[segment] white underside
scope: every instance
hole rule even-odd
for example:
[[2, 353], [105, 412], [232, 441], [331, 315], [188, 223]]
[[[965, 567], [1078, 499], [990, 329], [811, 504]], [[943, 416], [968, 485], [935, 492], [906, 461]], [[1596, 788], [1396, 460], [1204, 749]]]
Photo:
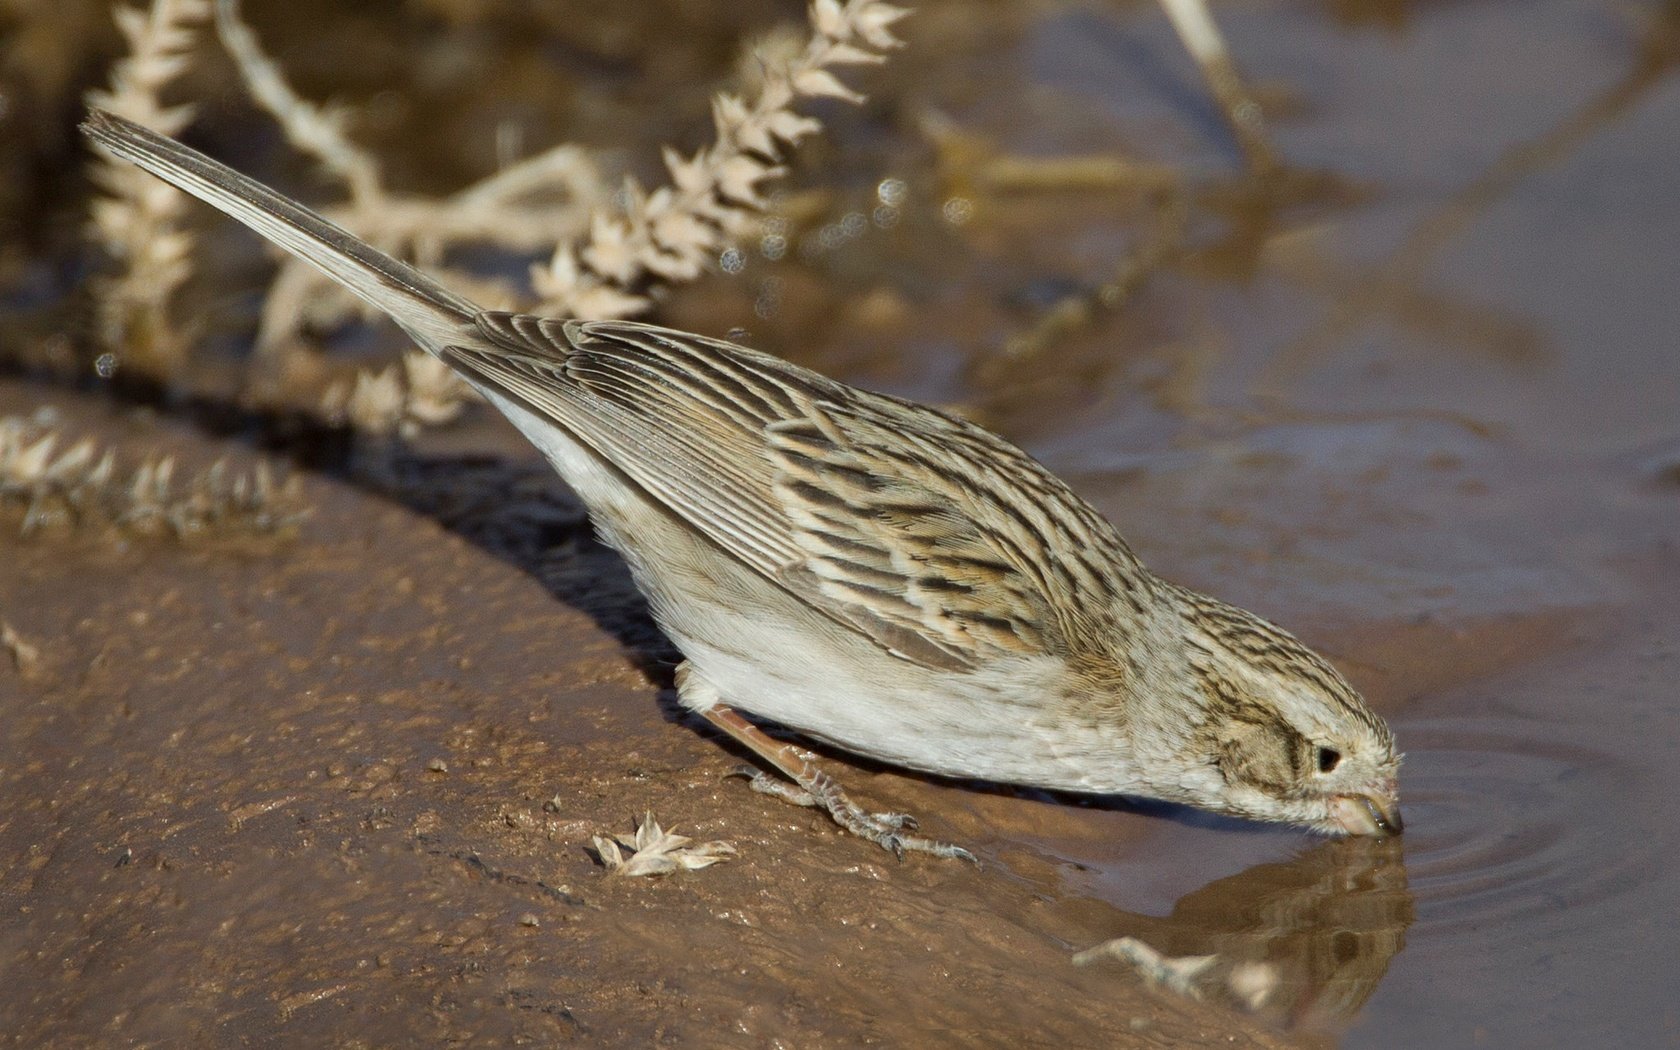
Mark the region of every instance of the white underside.
[[[600, 535], [625, 557], [656, 618], [702, 680], [729, 706], [778, 722], [853, 753], [896, 765], [933, 773], [1077, 791], [1126, 792], [1144, 787], [1130, 771], [1130, 748], [1118, 728], [1070, 727], [1045, 711], [1058, 671], [1050, 657], [1011, 659], [970, 674], [935, 671], [893, 656], [859, 633], [837, 625], [724, 552], [650, 499], [613, 467], [558, 427], [490, 390], [484, 393], [534, 443], [590, 509]], [[684, 702], [700, 709], [716, 701], [707, 690], [692, 690]]]

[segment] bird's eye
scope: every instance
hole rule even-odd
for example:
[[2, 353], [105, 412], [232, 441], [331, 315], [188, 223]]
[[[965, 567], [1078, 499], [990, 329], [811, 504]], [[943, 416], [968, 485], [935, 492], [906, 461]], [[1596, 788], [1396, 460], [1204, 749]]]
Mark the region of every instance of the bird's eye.
[[1334, 770], [1341, 760], [1341, 753], [1329, 747], [1319, 747], [1316, 752], [1316, 759], [1317, 767], [1320, 773], [1328, 773]]

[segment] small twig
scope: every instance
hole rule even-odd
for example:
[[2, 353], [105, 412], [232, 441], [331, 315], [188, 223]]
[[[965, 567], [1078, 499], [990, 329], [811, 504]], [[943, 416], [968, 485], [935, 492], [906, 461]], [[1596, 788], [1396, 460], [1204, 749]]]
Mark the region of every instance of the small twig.
[[8, 622], [0, 621], [0, 648], [7, 650], [11, 657], [15, 669], [24, 678], [32, 677], [39, 665], [41, 656], [39, 647], [25, 640]]
[[317, 106], [298, 95], [286, 81], [277, 64], [263, 52], [253, 31], [241, 20], [239, 0], [216, 0], [216, 23], [218, 35], [239, 69], [242, 80], [257, 102], [283, 124], [289, 143], [315, 158], [327, 172], [347, 183], [354, 204], [361, 207], [375, 206], [384, 196], [376, 159], [356, 145], [343, 132], [348, 113], [344, 108]]
[[1184, 197], [1178, 193], [1167, 193], [1161, 198], [1149, 232], [1122, 257], [1104, 281], [1059, 299], [1040, 314], [1032, 327], [1009, 338], [1003, 346], [1003, 357], [1015, 364], [1035, 357], [1056, 347], [1079, 330], [1089, 326], [1099, 314], [1121, 309], [1149, 276], [1155, 272], [1183, 246], [1188, 214]]
[[1263, 111], [1245, 87], [1225, 42], [1204, 0], [1160, 0], [1176, 31], [1200, 69], [1252, 170], [1258, 173], [1269, 173], [1279, 168], [1278, 160], [1265, 127]]

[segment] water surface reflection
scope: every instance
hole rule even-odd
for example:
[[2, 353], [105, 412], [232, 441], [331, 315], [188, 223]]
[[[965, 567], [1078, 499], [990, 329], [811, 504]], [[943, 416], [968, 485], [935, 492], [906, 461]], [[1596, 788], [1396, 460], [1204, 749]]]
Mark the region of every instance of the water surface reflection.
[[[1258, 1013], [1289, 1029], [1330, 1032], [1345, 1029], [1377, 987], [1400, 951], [1416, 914], [1403, 860], [1402, 840], [1360, 840], [1324, 841], [1285, 861], [1260, 864], [1209, 883], [1181, 897], [1165, 917], [1116, 910], [1101, 932], [1112, 938], [1134, 938], [1164, 957], [1160, 967], [1134, 961], [1131, 967], [1184, 993]], [[1103, 965], [1121, 968], [1129, 964], [1112, 961]]]

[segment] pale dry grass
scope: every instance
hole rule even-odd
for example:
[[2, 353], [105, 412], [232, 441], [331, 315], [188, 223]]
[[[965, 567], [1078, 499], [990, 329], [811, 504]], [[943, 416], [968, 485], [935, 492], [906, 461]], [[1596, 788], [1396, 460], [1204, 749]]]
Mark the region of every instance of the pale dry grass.
[[[576, 145], [555, 146], [443, 199], [399, 198], [384, 189], [376, 159], [349, 140], [345, 110], [318, 106], [298, 96], [239, 16], [237, 0], [217, 0], [217, 30], [254, 98], [279, 122], [291, 144], [316, 159], [323, 171], [345, 186], [350, 200], [325, 212], [329, 218], [383, 249], [438, 272], [449, 248], [466, 242], [488, 243], [523, 253], [550, 245], [548, 261], [530, 270], [538, 304], [521, 304], [522, 290], [442, 269], [440, 278], [490, 307], [530, 306], [538, 312], [590, 319], [629, 317], [649, 310], [657, 287], [696, 279], [734, 239], [756, 232], [756, 222], [768, 206], [763, 184], [782, 174], [781, 157], [822, 124], [796, 110], [803, 100], [828, 97], [862, 100], [834, 74], [840, 67], [879, 62], [899, 44], [890, 27], [907, 12], [876, 0], [817, 0], [811, 8], [809, 32], [792, 48], [780, 34], [753, 50], [753, 80], [744, 93], [719, 92], [714, 101], [714, 142], [690, 156], [665, 148], [670, 184], [650, 190], [633, 179], [611, 188], [591, 152]], [[326, 417], [375, 433], [407, 432], [456, 417], [468, 390], [412, 354], [401, 366], [368, 370], [327, 390], [320, 405]], [[258, 342], [260, 356], [283, 357], [297, 342], [304, 322], [332, 323], [358, 307], [347, 295], [303, 263], [287, 260], [266, 297]]]
[[0, 511], [18, 515], [22, 535], [51, 530], [110, 527], [125, 533], [190, 539], [207, 533], [278, 534], [292, 530], [307, 514], [297, 476], [281, 481], [265, 461], [249, 473], [234, 472], [222, 461], [186, 479], [178, 479], [173, 457], [152, 457], [125, 468], [117, 451], [98, 446], [92, 439], [69, 440], [49, 425], [21, 417], [0, 417]]
[[[191, 272], [192, 236], [179, 226], [189, 199], [178, 190], [106, 155], [100, 157], [92, 175], [102, 194], [93, 205], [90, 232], [114, 260], [117, 272], [101, 277], [94, 286], [99, 335], [110, 356], [103, 359], [102, 373], [119, 364], [152, 378], [167, 379], [180, 373], [192, 348], [193, 333], [171, 315], [171, 301]], [[119, 6], [113, 14], [130, 50], [112, 68], [109, 88], [89, 92], [87, 102], [169, 135], [178, 134], [192, 119], [192, 106], [164, 106], [161, 94], [189, 65], [199, 26], [209, 14], [209, 0], [155, 0], [149, 8]]]

